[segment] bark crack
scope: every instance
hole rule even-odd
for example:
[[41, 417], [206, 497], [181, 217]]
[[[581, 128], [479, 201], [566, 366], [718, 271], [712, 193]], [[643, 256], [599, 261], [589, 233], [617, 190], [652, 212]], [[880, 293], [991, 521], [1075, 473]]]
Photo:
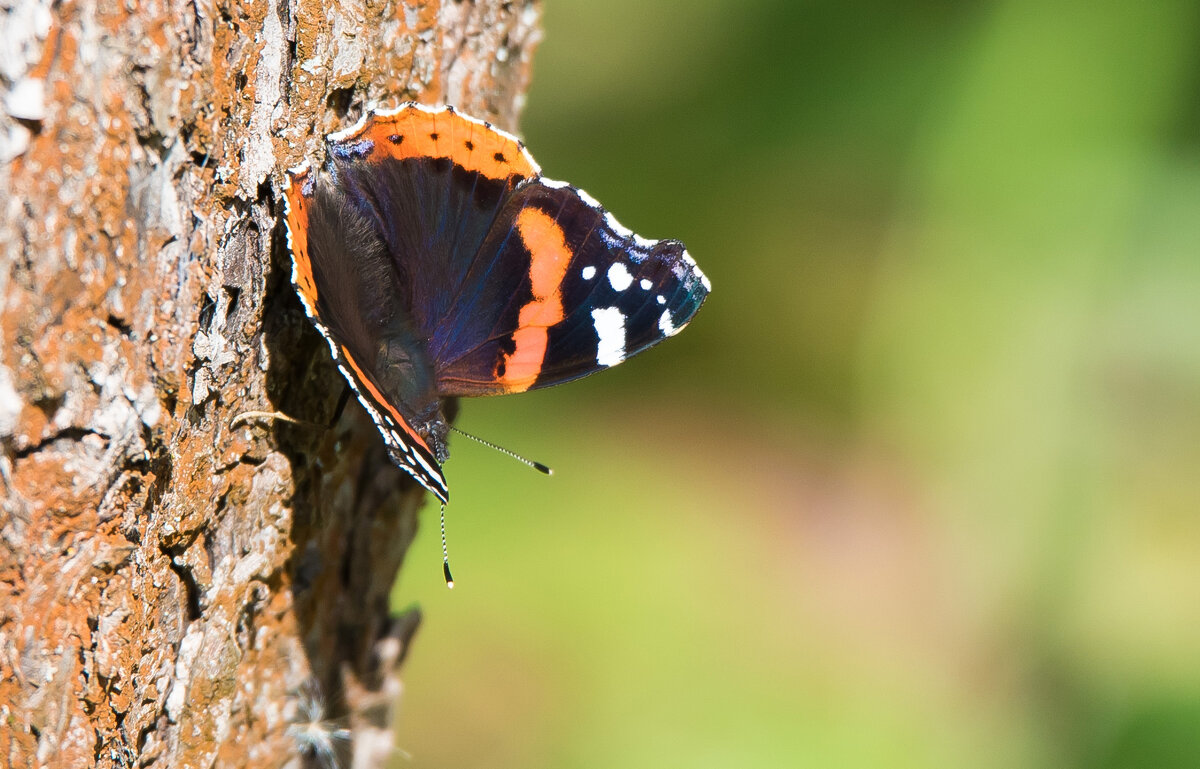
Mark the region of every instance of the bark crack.
[[111, 440], [110, 436], [93, 428], [74, 426], [70, 426], [60, 429], [43, 438], [36, 443], [13, 451], [12, 456], [16, 459], [24, 459], [40, 452], [46, 451], [55, 444], [61, 441], [69, 441], [76, 442], [84, 440], [87, 436], [97, 436], [103, 438], [106, 442]]

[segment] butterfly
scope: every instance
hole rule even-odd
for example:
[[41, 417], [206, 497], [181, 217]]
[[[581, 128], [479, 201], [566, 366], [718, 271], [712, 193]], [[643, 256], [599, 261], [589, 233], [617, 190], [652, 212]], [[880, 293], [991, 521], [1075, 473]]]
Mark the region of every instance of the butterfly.
[[442, 465], [448, 457], [449, 412], [458, 397], [515, 393], [559, 384], [604, 370], [680, 331], [695, 316], [712, 285], [678, 240], [647, 240], [631, 232], [582, 190], [544, 177], [522, 142], [498, 128], [448, 107], [407, 103], [394, 110], [369, 112], [354, 128], [327, 136], [327, 158], [319, 171], [306, 164], [287, 171], [285, 214], [293, 283], [309, 318], [327, 341], [335, 362], [382, 434], [392, 460], [445, 504], [450, 496]]

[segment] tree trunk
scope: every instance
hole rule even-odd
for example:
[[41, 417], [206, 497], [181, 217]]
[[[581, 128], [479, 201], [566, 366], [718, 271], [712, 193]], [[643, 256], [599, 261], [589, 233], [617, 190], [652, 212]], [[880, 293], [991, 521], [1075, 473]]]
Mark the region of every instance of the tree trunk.
[[279, 225], [281, 170], [319, 154], [324, 134], [353, 122], [367, 105], [391, 106], [405, 99], [449, 103], [513, 129], [528, 79], [539, 14], [534, 1], [374, 0], [120, 3], [109, 0], [0, 0], [0, 440], [0, 724], [0, 764], [16, 766], [304, 767], [331, 744], [341, 766], [376, 767], [389, 761], [397, 672], [418, 617], [390, 615], [387, 598], [427, 495], [390, 464], [373, 425], [354, 402], [332, 428], [233, 419], [246, 411], [278, 411], [321, 426], [330, 423], [344, 385], [293, 293]]

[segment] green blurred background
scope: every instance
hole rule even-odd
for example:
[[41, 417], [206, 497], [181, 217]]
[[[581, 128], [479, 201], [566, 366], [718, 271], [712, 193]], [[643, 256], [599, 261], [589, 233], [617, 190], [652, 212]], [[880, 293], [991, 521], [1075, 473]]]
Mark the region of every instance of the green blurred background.
[[1193, 2], [789, 2], [785, 0], [549, 0], [522, 130], [547, 175], [579, 183], [642, 235], [683, 238], [716, 287], [708, 303], [683, 335], [609, 373], [552, 391], [465, 403], [460, 426], [555, 466], [550, 480], [459, 439], [447, 469], [456, 498], [448, 513], [457, 590], [442, 586], [435, 507], [430, 507], [394, 598], [398, 608], [418, 601], [426, 616], [407, 666], [396, 767], [610, 769], [681, 767], [1200, 767], [1200, 6]]

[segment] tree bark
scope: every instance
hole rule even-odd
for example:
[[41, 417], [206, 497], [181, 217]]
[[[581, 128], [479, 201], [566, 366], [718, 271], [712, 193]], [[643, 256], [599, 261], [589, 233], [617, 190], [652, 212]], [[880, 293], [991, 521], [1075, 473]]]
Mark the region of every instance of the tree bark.
[[450, 103], [513, 130], [538, 36], [536, 2], [377, 0], [116, 3], [107, 0], [0, 0], [0, 414], [0, 765], [32, 766], [278, 767], [321, 763], [324, 740], [343, 766], [382, 767], [392, 751], [392, 708], [400, 689], [397, 671], [419, 618], [391, 615], [387, 599], [426, 495], [390, 464], [373, 425], [354, 402], [332, 428], [233, 419], [242, 411], [273, 411], [328, 425], [344, 385], [293, 293], [279, 224], [281, 169], [319, 155], [323, 134], [350, 124], [367, 105], [391, 106], [405, 99]]

